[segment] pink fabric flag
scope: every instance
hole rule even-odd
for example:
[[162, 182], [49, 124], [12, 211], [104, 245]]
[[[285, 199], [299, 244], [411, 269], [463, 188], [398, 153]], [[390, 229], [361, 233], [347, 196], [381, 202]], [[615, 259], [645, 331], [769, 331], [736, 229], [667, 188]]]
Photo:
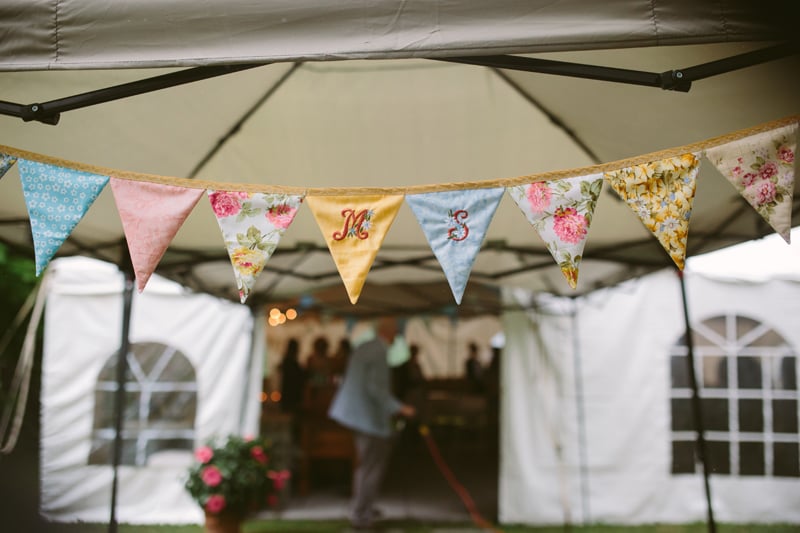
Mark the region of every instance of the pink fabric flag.
[[110, 183], [118, 211], [121, 219], [137, 281], [137, 287], [140, 293], [154, 271], [174, 236], [205, 191], [204, 189], [195, 189], [145, 182], [126, 180], [112, 177]]

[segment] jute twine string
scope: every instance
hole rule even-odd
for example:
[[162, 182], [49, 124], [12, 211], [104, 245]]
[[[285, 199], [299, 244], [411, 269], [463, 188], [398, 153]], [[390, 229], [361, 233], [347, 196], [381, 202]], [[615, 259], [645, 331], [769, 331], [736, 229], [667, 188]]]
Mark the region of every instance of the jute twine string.
[[487, 188], [508, 187], [602, 173], [679, 156], [689, 153], [696, 153], [737, 140], [799, 122], [800, 115], [794, 115], [702, 141], [601, 164], [513, 177], [476, 181], [470, 181], [397, 187], [333, 187], [315, 188], [269, 184], [250, 184], [210, 181], [139, 173], [76, 162], [1, 145], [0, 152], [19, 158], [121, 179], [187, 188], [316, 196], [337, 196], [396, 195]]

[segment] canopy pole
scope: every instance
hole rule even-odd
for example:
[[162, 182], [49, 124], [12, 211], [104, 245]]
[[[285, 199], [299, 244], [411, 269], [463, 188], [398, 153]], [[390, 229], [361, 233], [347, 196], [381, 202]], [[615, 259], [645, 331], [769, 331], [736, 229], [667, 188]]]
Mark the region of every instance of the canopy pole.
[[689, 315], [684, 275], [683, 271], [679, 270], [677, 272], [680, 283], [686, 331], [686, 339], [688, 372], [692, 393], [692, 403], [693, 415], [697, 437], [696, 445], [698, 454], [703, 467], [703, 476], [707, 507], [707, 524], [709, 533], [716, 533], [716, 527], [713, 510], [709, 476], [708, 454], [704, 432], [704, 425], [702, 407], [698, 386], [695, 368], [694, 347]]
[[578, 327], [578, 307], [576, 299], [572, 299], [573, 306], [571, 314], [573, 347], [573, 356], [576, 410], [578, 430], [579, 464], [582, 512], [582, 523], [587, 524], [591, 522], [590, 505], [589, 479], [587, 449], [584, 394], [582, 372], [582, 363], [579, 338], [577, 333]]
[[115, 397], [115, 434], [113, 452], [113, 474], [109, 526], [108, 533], [117, 533], [118, 525], [116, 513], [118, 494], [118, 471], [122, 455], [122, 446], [123, 418], [125, 399], [125, 388], [127, 369], [127, 357], [130, 347], [129, 333], [130, 329], [134, 281], [134, 273], [130, 261], [130, 256], [127, 244], [124, 239], [122, 244], [123, 262], [122, 270], [124, 274], [123, 306], [121, 336], [120, 347], [117, 354], [117, 370], [116, 377], [117, 387]]

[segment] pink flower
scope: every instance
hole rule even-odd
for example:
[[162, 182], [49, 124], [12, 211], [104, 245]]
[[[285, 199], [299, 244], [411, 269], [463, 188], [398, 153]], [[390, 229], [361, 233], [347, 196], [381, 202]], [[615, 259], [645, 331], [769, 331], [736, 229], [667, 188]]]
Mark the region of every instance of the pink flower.
[[777, 193], [775, 184], [767, 180], [763, 180], [755, 187], [755, 199], [758, 205], [762, 205], [774, 202]]
[[784, 145], [778, 149], [778, 156], [780, 160], [785, 162], [790, 163], [794, 162], [794, 152], [789, 147]]
[[266, 212], [266, 216], [269, 221], [279, 229], [286, 229], [291, 223], [298, 209], [287, 204], [278, 204], [270, 207]]
[[217, 467], [212, 465], [213, 466], [208, 466], [202, 469], [201, 473], [201, 477], [203, 481], [207, 486], [212, 487], [218, 486], [222, 481], [223, 478], [221, 473]]
[[195, 450], [194, 454], [196, 459], [200, 462], [204, 464], [211, 460], [214, 454], [212, 449], [208, 446], [203, 446]]
[[252, 457], [258, 462], [262, 464], [266, 464], [268, 460], [268, 457], [261, 446], [254, 446], [250, 451]]
[[740, 175], [743, 171], [742, 167], [741, 166], [737, 166], [732, 169], [732, 173], [735, 177], [736, 176]]
[[762, 179], [768, 179], [773, 176], [777, 174], [778, 171], [777, 166], [774, 162], [768, 161], [762, 165], [759, 172]]
[[571, 208], [558, 208], [554, 214], [554, 231], [561, 241], [574, 244], [580, 243], [585, 237], [587, 233], [588, 221], [584, 215], [578, 213], [576, 209]]
[[742, 178], [742, 184], [744, 187], [748, 187], [754, 183], [757, 177], [757, 175], [753, 173], [746, 173]]
[[273, 485], [275, 490], [279, 490], [283, 489], [285, 485], [287, 480], [291, 477], [291, 473], [287, 470], [283, 470], [279, 471], [269, 471], [267, 474], [268, 477], [273, 480]]
[[546, 209], [550, 204], [552, 193], [546, 183], [532, 183], [527, 190], [527, 196], [531, 209], [535, 213], [540, 213]]
[[217, 217], [226, 217], [235, 215], [239, 213], [241, 209], [241, 200], [249, 198], [247, 192], [234, 192], [216, 191], [209, 194], [209, 198], [214, 212]]
[[224, 496], [219, 494], [215, 494], [210, 496], [207, 500], [205, 505], [205, 509], [209, 512], [215, 514], [220, 512], [224, 509], [226, 505], [226, 501]]

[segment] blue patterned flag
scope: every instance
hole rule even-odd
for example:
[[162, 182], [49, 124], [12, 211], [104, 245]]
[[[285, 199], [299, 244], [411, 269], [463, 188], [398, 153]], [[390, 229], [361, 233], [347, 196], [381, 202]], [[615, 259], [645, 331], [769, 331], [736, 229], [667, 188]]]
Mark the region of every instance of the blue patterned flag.
[[21, 182], [29, 215], [35, 251], [36, 275], [40, 274], [81, 219], [108, 182], [108, 177], [48, 164], [20, 159], [18, 164]]
[[501, 188], [448, 191], [407, 195], [406, 200], [416, 217], [434, 253], [441, 265], [457, 303], [460, 304], [475, 259], [480, 249], [488, 228], [505, 190]]
[[5, 154], [0, 153], [0, 180], [12, 166], [16, 162], [17, 158], [13, 156]]

